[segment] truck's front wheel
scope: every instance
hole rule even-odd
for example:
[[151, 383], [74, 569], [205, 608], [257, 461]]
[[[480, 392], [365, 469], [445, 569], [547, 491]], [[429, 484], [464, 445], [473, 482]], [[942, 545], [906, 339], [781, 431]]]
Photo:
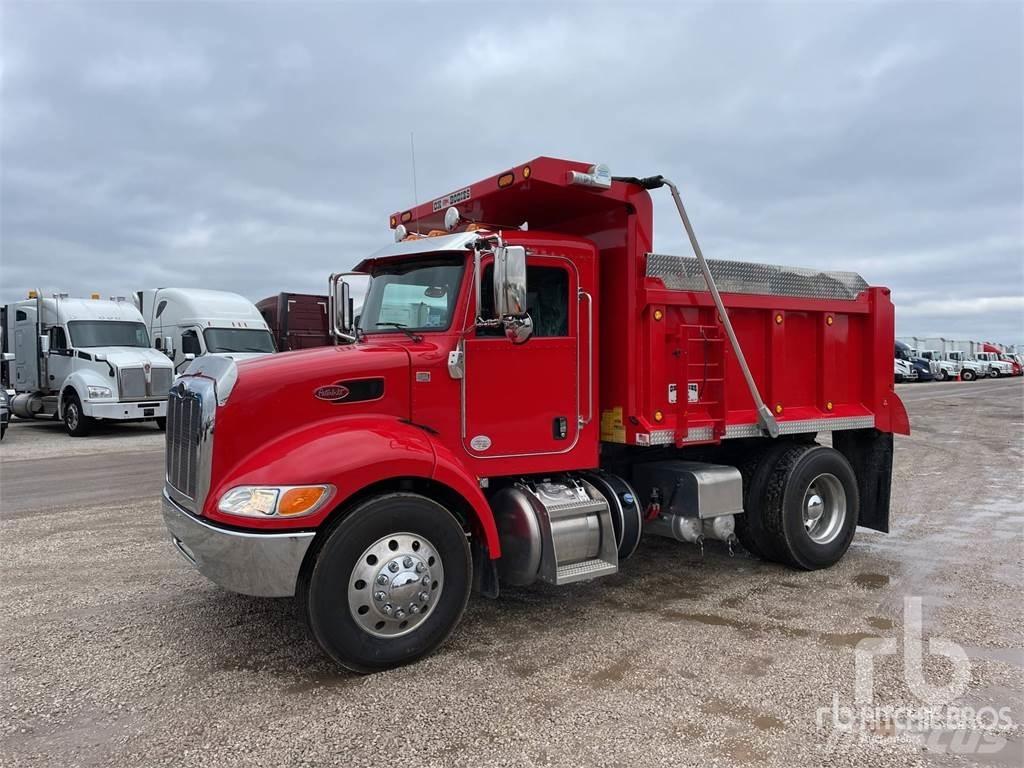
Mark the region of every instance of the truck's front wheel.
[[964, 381], [974, 381], [976, 378], [976, 374], [972, 369], [964, 368], [961, 372], [961, 379]]
[[75, 437], [86, 436], [89, 432], [91, 419], [83, 413], [81, 403], [77, 395], [73, 392], [66, 396], [63, 411], [63, 421], [68, 434]]
[[315, 639], [332, 658], [351, 671], [369, 673], [408, 663], [432, 652], [447, 638], [461, 618], [469, 596], [472, 571], [470, 548], [461, 525], [448, 510], [427, 497], [409, 493], [392, 493], [363, 502], [331, 530], [312, 563], [303, 570], [297, 592], [305, 618]]

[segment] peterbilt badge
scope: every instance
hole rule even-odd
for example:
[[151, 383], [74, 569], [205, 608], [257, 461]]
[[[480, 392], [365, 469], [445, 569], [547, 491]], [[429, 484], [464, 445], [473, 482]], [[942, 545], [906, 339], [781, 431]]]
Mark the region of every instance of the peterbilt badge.
[[342, 385], [334, 384], [319, 387], [314, 392], [314, 396], [318, 399], [330, 402], [336, 402], [344, 400], [349, 396], [350, 392], [349, 388]]

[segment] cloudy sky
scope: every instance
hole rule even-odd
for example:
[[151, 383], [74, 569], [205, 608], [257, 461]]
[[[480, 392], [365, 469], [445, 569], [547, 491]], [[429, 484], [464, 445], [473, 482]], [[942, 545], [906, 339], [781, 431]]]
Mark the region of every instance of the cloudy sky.
[[[23, 297], [28, 288], [111, 295], [164, 284], [234, 289], [255, 300], [282, 290], [323, 292], [327, 277], [391, 240], [386, 215], [413, 200], [409, 132], [415, 133], [419, 198], [430, 198], [540, 154], [606, 163], [619, 175], [667, 174], [681, 185], [705, 252], [711, 256], [860, 271], [869, 282], [893, 287], [900, 333], [1024, 342], [1024, 105], [1022, 95], [1024, 7], [1021, 3], [609, 4], [109, 2], [3, 2], [0, 57], [0, 302]], [[658, 251], [685, 253], [684, 239], [666, 194], [656, 197]]]

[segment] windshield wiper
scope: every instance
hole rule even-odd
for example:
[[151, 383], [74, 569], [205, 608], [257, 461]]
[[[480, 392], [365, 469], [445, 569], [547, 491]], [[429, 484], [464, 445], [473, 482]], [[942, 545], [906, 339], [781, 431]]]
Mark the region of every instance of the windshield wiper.
[[378, 327], [393, 327], [398, 329], [407, 335], [412, 340], [418, 343], [422, 341], [422, 337], [407, 328], [406, 324], [394, 322], [379, 322], [375, 324]]

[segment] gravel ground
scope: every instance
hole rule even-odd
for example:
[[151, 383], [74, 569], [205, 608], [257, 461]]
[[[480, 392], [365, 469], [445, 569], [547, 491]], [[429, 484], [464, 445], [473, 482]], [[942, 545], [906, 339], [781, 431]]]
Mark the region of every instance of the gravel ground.
[[[970, 679], [960, 705], [1010, 707], [1014, 724], [1024, 720], [1022, 460], [1022, 381], [902, 386], [915, 434], [897, 441], [891, 535], [861, 530], [845, 560], [827, 572], [799, 573], [710, 546], [703, 557], [693, 548], [650, 537], [618, 575], [592, 584], [507, 590], [497, 602], [475, 597], [459, 629], [437, 654], [413, 666], [364, 678], [340, 672], [327, 661], [296, 620], [290, 600], [262, 600], [225, 593], [206, 581], [174, 553], [165, 535], [156, 498], [124, 499], [120, 505], [44, 507], [30, 515], [0, 515], [3, 636], [0, 692], [1, 765], [373, 765], [778, 765], [1022, 765], [1021, 726], [999, 728], [990, 754], [943, 754], [951, 735], [939, 733], [927, 748], [880, 726], [863, 738], [840, 737], [818, 708], [854, 704], [854, 646], [865, 637], [903, 638], [905, 596], [922, 597], [925, 638], [941, 636], [961, 645], [970, 657]], [[34, 426], [20, 427], [4, 441], [0, 479], [29, 468], [17, 460], [105, 449], [135, 452], [160, 439], [145, 428], [83, 443]], [[875, 704], [915, 705], [897, 654], [875, 664]], [[927, 655], [923, 664], [928, 682], [941, 686], [953, 669], [943, 657]], [[110, 485], [116, 494], [118, 467], [110, 467]]]
[[73, 438], [68, 436], [62, 423], [48, 419], [23, 420], [12, 419], [7, 434], [0, 444], [0, 463], [14, 461], [84, 455], [88, 453], [114, 453], [140, 451], [163, 451], [164, 434], [151, 422], [96, 424], [87, 438]]

